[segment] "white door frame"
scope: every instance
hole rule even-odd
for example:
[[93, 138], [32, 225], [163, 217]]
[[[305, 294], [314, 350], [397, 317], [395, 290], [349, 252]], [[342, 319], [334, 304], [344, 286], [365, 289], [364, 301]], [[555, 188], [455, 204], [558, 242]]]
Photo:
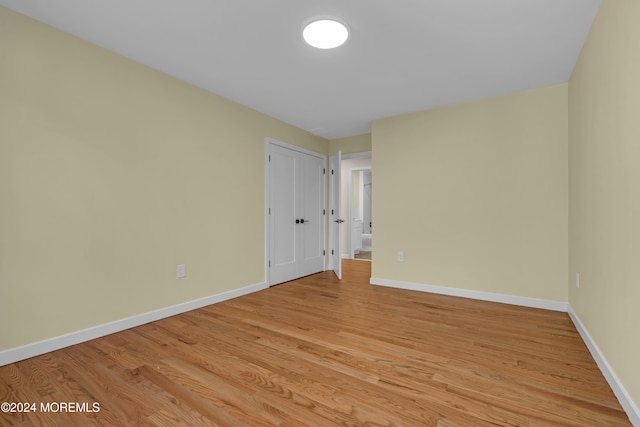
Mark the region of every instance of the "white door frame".
[[[270, 204], [271, 200], [270, 193], [270, 169], [269, 165], [270, 147], [274, 145], [320, 158], [323, 160], [323, 164], [327, 165], [327, 156], [313, 151], [307, 150], [301, 147], [283, 142], [272, 138], [267, 137], [265, 140], [265, 227], [265, 247], [264, 274], [266, 286], [271, 286], [270, 269], [269, 265], [271, 241], [270, 230]], [[326, 268], [326, 220], [327, 216], [325, 213], [324, 219], [321, 223], [321, 237], [323, 244], [325, 255], [324, 254], [323, 268]], [[323, 199], [326, 200], [326, 179], [323, 178], [321, 191]], [[327, 207], [325, 201], [325, 212]]]

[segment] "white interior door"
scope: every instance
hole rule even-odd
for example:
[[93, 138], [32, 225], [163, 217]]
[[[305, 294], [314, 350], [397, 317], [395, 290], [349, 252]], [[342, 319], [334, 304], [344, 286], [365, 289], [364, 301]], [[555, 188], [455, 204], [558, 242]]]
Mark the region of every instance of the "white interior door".
[[331, 253], [333, 270], [338, 278], [342, 279], [341, 268], [341, 259], [340, 242], [341, 237], [340, 232], [342, 219], [340, 217], [341, 187], [341, 151], [339, 151], [337, 156], [330, 157], [330, 194], [330, 221]]
[[275, 144], [269, 144], [269, 193], [268, 197], [269, 203], [269, 284], [274, 285], [324, 270], [324, 229], [324, 199], [325, 195], [324, 184], [324, 164], [327, 159], [320, 155], [316, 156]]
[[298, 213], [296, 209], [297, 204], [298, 190], [296, 186], [297, 181], [298, 157], [296, 152], [271, 144], [269, 154], [269, 192], [270, 204], [269, 213], [270, 231], [269, 264], [270, 284], [277, 284], [296, 278], [298, 269], [298, 254], [297, 249], [299, 238], [298, 234], [299, 228], [295, 222]]
[[325, 163], [326, 159], [300, 153], [299, 163], [300, 167], [298, 177], [300, 184], [298, 189], [300, 193], [298, 197], [299, 202], [298, 216], [300, 223], [298, 227], [300, 239], [298, 243], [300, 249], [299, 258], [299, 270], [298, 277], [309, 275], [324, 270], [324, 248], [325, 240], [323, 234], [324, 209], [325, 205], [324, 179]]

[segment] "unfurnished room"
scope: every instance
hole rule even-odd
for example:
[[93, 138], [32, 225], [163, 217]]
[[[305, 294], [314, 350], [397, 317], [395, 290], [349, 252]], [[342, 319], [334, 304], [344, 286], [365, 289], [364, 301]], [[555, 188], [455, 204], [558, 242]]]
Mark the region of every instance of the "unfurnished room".
[[640, 72], [640, 2], [633, 0], [284, 0], [80, 1], [0, 0], [0, 426], [361, 426], [640, 426]]

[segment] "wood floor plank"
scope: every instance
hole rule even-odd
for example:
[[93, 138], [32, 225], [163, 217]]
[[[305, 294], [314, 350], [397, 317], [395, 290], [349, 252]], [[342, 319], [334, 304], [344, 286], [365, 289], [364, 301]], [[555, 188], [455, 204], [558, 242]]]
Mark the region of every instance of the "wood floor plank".
[[[0, 368], [0, 403], [9, 402], [16, 403], [23, 402], [29, 402], [31, 394], [28, 390], [29, 386], [28, 382], [23, 376], [18, 367], [14, 364]], [[22, 425], [28, 422], [27, 412], [16, 412], [0, 411], [0, 425]]]
[[[32, 358], [20, 363], [18, 367], [30, 387], [23, 389], [27, 396], [26, 401], [36, 404], [36, 411], [27, 413], [28, 419], [35, 425], [78, 425], [95, 426], [99, 425], [94, 413], [74, 413], [59, 409], [61, 403], [73, 402], [84, 403], [92, 400], [88, 394], [84, 392], [74, 378], [67, 377], [57, 364], [51, 354], [46, 354], [40, 357]], [[51, 405], [48, 410], [43, 410], [42, 405]], [[58, 384], [64, 384], [64, 387], [59, 387]]]
[[627, 426], [631, 425], [567, 314], [523, 307], [369, 285], [371, 262], [345, 261], [342, 282], [331, 272], [323, 272], [254, 293], [131, 329], [0, 368], [0, 401], [52, 402], [57, 401], [100, 402], [100, 413], [56, 413], [0, 414], [0, 426], [99, 425], [200, 426], [248, 426], [317, 427], [369, 425], [455, 427], [513, 426], [534, 427], [567, 426]]

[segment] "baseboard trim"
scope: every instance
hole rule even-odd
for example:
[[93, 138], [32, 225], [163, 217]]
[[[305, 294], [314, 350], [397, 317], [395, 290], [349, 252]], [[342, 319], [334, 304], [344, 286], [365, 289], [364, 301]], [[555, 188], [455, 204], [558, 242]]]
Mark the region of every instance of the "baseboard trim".
[[486, 301], [502, 303], [557, 311], [566, 312], [568, 307], [568, 303], [556, 301], [522, 297], [493, 293], [446, 287], [394, 280], [373, 277], [369, 280], [371, 284], [396, 288], [460, 297]]
[[256, 292], [268, 288], [268, 283], [264, 282], [175, 305], [130, 317], [89, 328], [15, 348], [0, 351], [0, 366], [6, 365], [73, 345], [145, 324], [213, 304]]
[[640, 427], [640, 410], [626, 390], [618, 378], [614, 371], [585, 327], [570, 305], [568, 307], [568, 313], [580, 335], [587, 346], [591, 354], [617, 398], [630, 420], [633, 426]]

